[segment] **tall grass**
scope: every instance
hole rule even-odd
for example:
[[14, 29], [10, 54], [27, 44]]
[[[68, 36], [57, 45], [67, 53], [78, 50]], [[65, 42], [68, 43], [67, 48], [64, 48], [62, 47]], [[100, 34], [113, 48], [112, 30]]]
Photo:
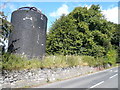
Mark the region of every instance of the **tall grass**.
[[47, 56], [43, 59], [42, 60], [34, 58], [34, 59], [29, 60], [25, 57], [21, 57], [20, 55], [16, 55], [12, 54], [11, 55], [7, 54], [5, 54], [2, 59], [2, 69], [13, 70], [27, 69], [36, 68], [62, 68], [76, 66], [81, 65], [85, 65], [84, 61], [83, 63], [82, 60], [81, 56], [72, 56], [74, 55], [66, 56], [61, 55], [53, 56]]
[[81, 56], [83, 62], [90, 66], [94, 66], [98, 63], [97, 62], [94, 57], [88, 56]]
[[109, 50], [106, 56], [106, 63], [110, 63], [111, 65], [115, 65], [117, 58], [118, 58], [118, 54], [116, 50], [114, 49], [110, 49], [112, 50]]
[[73, 55], [69, 55], [63, 56], [65, 55], [60, 55], [52, 56], [54, 55], [44, 57], [42, 60], [36, 58], [32, 59], [29, 59], [23, 56], [11, 54], [12, 55], [5, 53], [7, 54], [5, 54], [1, 57], [0, 58], [2, 58], [2, 61], [0, 61], [0, 65], [2, 65], [2, 69], [13, 70], [29, 69], [36, 68], [63, 68], [77, 66], [91, 66], [96, 67], [102, 65], [104, 65], [105, 61], [110, 62], [113, 64], [115, 63], [115, 58], [116, 54], [115, 53], [114, 55], [115, 51], [110, 51], [108, 54], [109, 57], [106, 57], [109, 59], [105, 60], [104, 58], [95, 58], [91, 56], [81, 56]]
[[6, 53], [6, 54], [2, 56], [2, 69], [13, 70], [26, 69], [37, 68], [41, 67], [42, 64], [41, 63], [38, 59], [29, 60], [25, 57], [21, 57], [20, 55], [16, 55], [12, 54], [11, 55]]
[[43, 59], [42, 63], [42, 67], [45, 68], [54, 68], [63, 67], [67, 67], [68, 66], [65, 59], [66, 59], [65, 56], [60, 55], [58, 56], [47, 56]]
[[84, 64], [83, 63], [81, 57], [82, 56], [76, 56], [72, 55], [66, 56], [68, 55], [64, 56], [62, 55], [58, 55], [56, 56], [49, 56], [45, 57], [45, 58], [42, 62], [43, 66], [41, 67], [46, 68], [46, 67], [49, 68], [57, 68], [62, 67], [60, 68], [69, 67], [76, 66]]

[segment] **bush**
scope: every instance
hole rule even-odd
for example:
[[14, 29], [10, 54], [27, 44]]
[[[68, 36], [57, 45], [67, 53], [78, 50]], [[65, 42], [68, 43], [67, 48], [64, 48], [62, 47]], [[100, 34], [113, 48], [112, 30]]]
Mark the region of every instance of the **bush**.
[[83, 63], [84, 61], [86, 63], [90, 66], [96, 66], [97, 64], [97, 62], [94, 57], [90, 56], [82, 56]]
[[118, 55], [117, 60], [118, 63], [120, 63], [120, 47], [118, 47], [117, 50]]
[[116, 50], [114, 49], [110, 49], [107, 53], [106, 58], [107, 60], [105, 62], [110, 64], [113, 65], [115, 64], [118, 57], [118, 54]]
[[82, 56], [78, 56], [71, 55], [67, 56], [66, 57], [66, 61], [68, 65], [68, 66], [72, 67], [73, 66], [83, 65], [83, 63], [81, 57]]

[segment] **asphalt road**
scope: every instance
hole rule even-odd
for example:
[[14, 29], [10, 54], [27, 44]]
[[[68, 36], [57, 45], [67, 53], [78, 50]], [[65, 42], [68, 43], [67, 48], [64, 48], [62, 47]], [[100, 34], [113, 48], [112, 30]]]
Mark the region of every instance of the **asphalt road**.
[[118, 86], [118, 68], [111, 68], [113, 69], [109, 69], [102, 71], [87, 75], [78, 77], [77, 78], [73, 78], [68, 80], [60, 81], [49, 84], [48, 84], [41, 86], [35, 87], [38, 88], [90, 88], [88, 89], [93, 88], [118, 88], [119, 85], [120, 87], [120, 82]]

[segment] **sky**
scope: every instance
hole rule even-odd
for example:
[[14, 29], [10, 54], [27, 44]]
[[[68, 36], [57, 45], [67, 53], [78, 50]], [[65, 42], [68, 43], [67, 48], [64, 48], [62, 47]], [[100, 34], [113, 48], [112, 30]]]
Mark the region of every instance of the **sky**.
[[21, 7], [26, 7], [24, 6], [32, 7], [36, 7], [37, 9], [42, 11], [42, 13], [46, 15], [48, 19], [47, 27], [47, 31], [48, 31], [54, 21], [57, 19], [63, 14], [67, 15], [68, 14], [76, 7], [80, 7], [79, 6], [83, 7], [85, 6], [89, 8], [92, 4], [96, 4], [95, 5], [99, 4], [101, 8], [102, 12], [105, 16], [105, 18], [109, 21], [116, 23], [118, 23], [118, 2], [114, 1], [116, 2], [86, 2], [88, 1], [84, 2], [73, 2], [75, 1], [69, 2], [46, 2], [48, 1], [44, 2], [32, 2], [34, 1], [28, 2], [29, 1], [25, 2], [11, 2], [10, 0], [5, 2], [4, 0], [0, 3], [0, 7], [3, 12], [4, 12], [7, 17], [8, 21], [12, 20], [11, 19], [11, 13]]
[[[120, 4], [120, 2], [118, 6], [118, 1], [119, 0], [82, 0], [82, 2], [79, 0], [60, 0], [62, 1], [58, 0], [11, 0], [13, 1], [9, 0], [1, 0], [0, 5], [0, 11], [3, 11], [6, 16], [7, 16], [7, 20], [10, 21], [11, 21], [11, 16], [12, 12], [16, 10], [21, 7], [36, 7], [39, 11], [40, 9], [42, 13], [46, 15], [48, 19], [47, 27], [47, 31], [48, 33], [49, 29], [56, 19], [57, 19], [63, 14], [67, 15], [68, 14], [73, 10], [74, 10], [75, 7], [83, 7], [85, 6], [89, 8], [92, 4], [98, 5], [99, 4], [101, 8], [103, 14], [107, 20], [118, 24], [118, 21], [120, 21], [120, 18], [118, 18], [118, 10], [119, 10], [120, 12], [120, 8], [119, 9], [117, 8], [120, 7]], [[8, 40], [7, 42], [6, 40], [6, 48], [7, 46]]]

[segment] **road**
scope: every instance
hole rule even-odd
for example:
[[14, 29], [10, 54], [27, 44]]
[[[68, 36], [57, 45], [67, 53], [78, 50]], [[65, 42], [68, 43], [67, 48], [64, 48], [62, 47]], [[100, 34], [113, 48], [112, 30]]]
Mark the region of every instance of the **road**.
[[118, 88], [119, 84], [118, 86], [118, 68], [116, 66], [115, 68], [109, 69], [102, 71], [87, 75], [74, 78], [68, 80], [60, 81], [48, 84], [42, 86], [34, 87], [37, 88]]

